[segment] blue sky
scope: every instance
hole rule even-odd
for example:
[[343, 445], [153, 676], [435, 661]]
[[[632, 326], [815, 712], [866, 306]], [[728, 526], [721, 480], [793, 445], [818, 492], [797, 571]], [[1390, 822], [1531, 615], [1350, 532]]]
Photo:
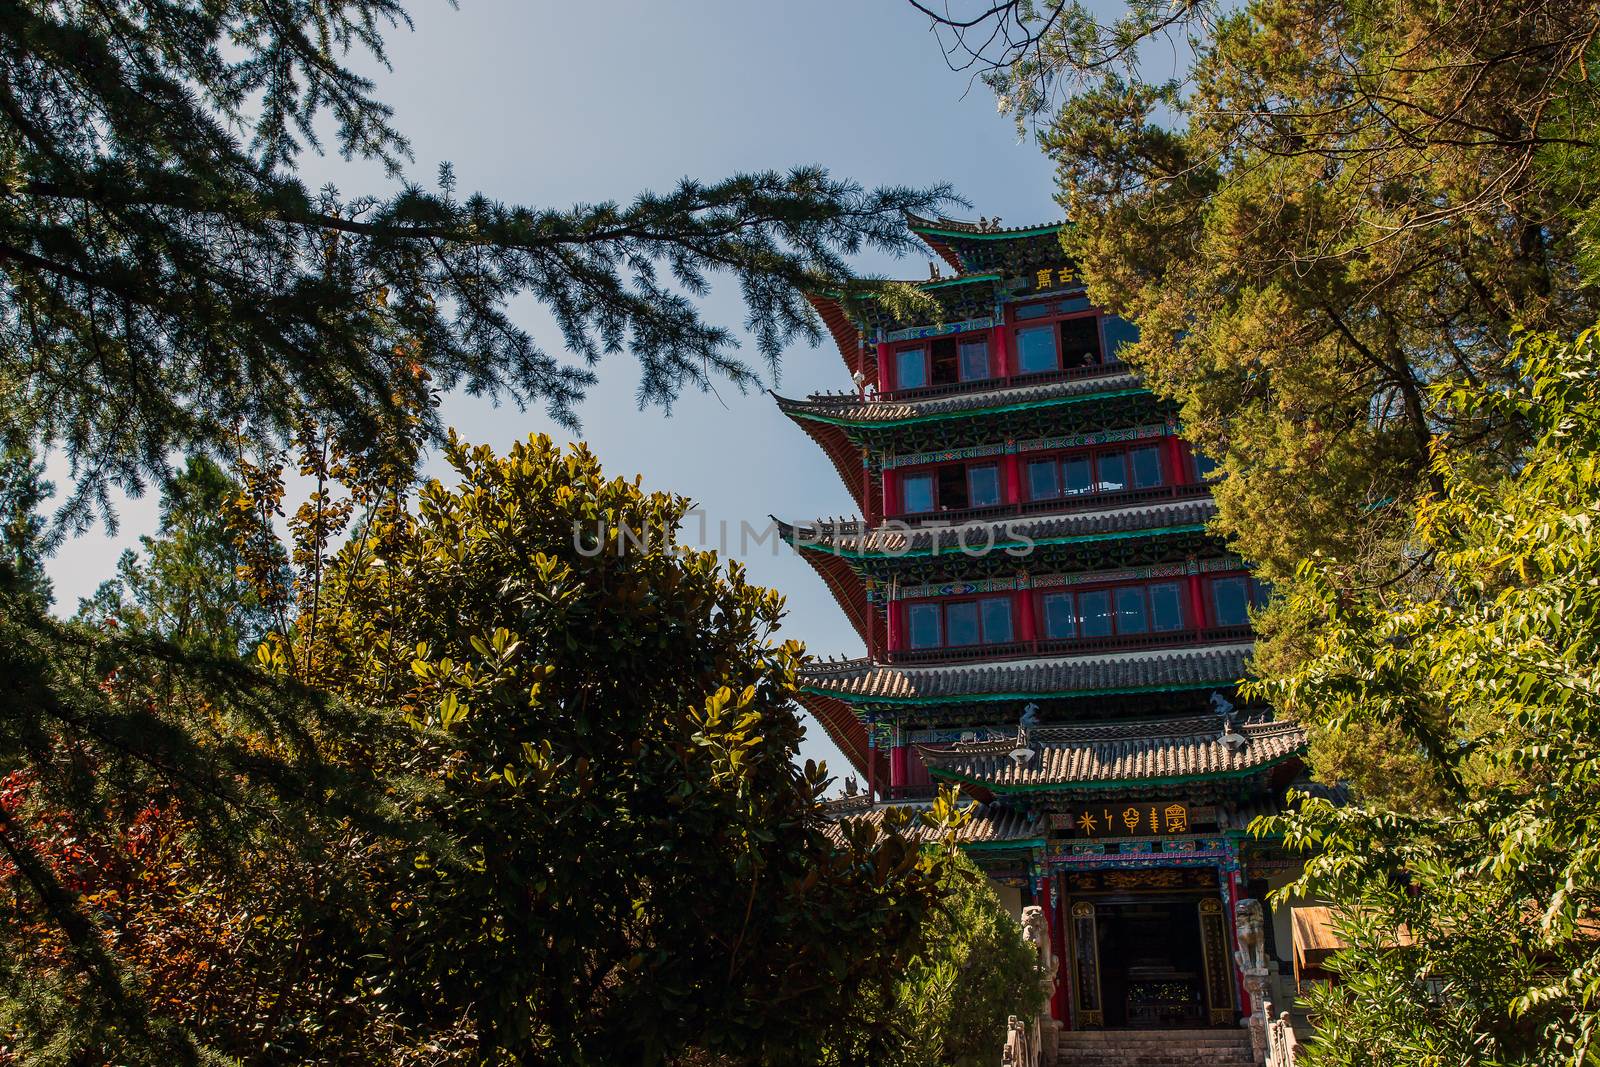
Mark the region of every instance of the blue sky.
[[[567, 4], [520, 0], [461, 0], [459, 11], [440, 0], [413, 0], [414, 31], [389, 34], [392, 71], [375, 75], [417, 155], [409, 176], [428, 183], [442, 160], [453, 163], [460, 190], [538, 206], [627, 198], [644, 189], [666, 189], [686, 175], [705, 179], [813, 162], [866, 185], [950, 183], [974, 205], [970, 217], [1000, 215], [1008, 226], [1055, 220], [1050, 164], [1032, 143], [1018, 143], [1012, 121], [997, 114], [991, 94], [947, 69], [923, 19], [902, 0], [702, 0]], [[798, 519], [858, 511], [822, 453], [760, 393], [691, 394], [666, 413], [636, 407], [637, 368], [625, 354], [601, 362], [601, 382], [582, 407], [583, 434], [611, 474], [642, 474], [646, 486], [683, 493], [701, 502], [713, 531], [726, 520], [735, 550], [740, 520], [759, 525], [769, 514]], [[818, 578], [786, 549], [767, 545], [744, 558], [753, 579], [787, 594], [787, 632], [818, 654], [859, 654], [862, 646]], [[118, 537], [96, 530], [65, 544], [50, 566], [59, 611], [67, 614], [113, 570], [117, 553], [154, 525], [156, 501], [148, 497], [123, 503]], [[538, 410], [523, 412], [466, 397], [450, 397], [443, 414], [467, 439], [499, 448], [539, 430], [570, 440]], [[776, 388], [789, 395], [848, 387], [848, 375], [831, 344], [818, 350], [798, 345], [787, 351]], [[313, 182], [332, 181], [347, 195], [375, 189], [378, 175], [335, 158], [307, 160], [304, 171]], [[724, 285], [704, 301], [709, 317], [731, 327], [744, 321], [736, 291]], [[845, 763], [814, 722], [802, 752], [843, 773]], [[928, 255], [898, 262], [862, 260], [861, 269], [908, 277], [926, 276]], [[561, 346], [531, 306], [520, 312], [553, 351]]]

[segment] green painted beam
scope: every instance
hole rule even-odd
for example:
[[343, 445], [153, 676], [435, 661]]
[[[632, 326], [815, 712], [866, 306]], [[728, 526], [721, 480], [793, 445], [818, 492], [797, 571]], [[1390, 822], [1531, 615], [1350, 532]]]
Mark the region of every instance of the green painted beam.
[[1124, 396], [1154, 395], [1146, 388], [1133, 388], [1048, 398], [1025, 402], [937, 413], [901, 419], [869, 420], [844, 418], [794, 410], [787, 412], [791, 417], [841, 426], [866, 429], [901, 426], [995, 414], [1106, 400]]

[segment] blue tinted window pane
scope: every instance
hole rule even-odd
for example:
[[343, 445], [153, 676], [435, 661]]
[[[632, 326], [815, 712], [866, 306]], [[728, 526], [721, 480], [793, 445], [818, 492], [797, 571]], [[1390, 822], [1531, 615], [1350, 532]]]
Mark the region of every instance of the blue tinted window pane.
[[988, 345], [986, 341], [979, 340], [962, 342], [960, 346], [960, 378], [964, 381], [984, 380], [990, 377], [989, 364]]
[[985, 643], [1004, 643], [1012, 640], [1011, 598], [1007, 597], [985, 598], [981, 603], [983, 636]]
[[1215, 579], [1211, 582], [1215, 626], [1240, 626], [1248, 623], [1246, 579], [1240, 577]]
[[980, 640], [978, 606], [976, 602], [969, 601], [946, 605], [947, 645], [954, 646], [978, 644]]
[[998, 505], [1001, 501], [997, 466], [989, 465], [970, 467], [968, 472], [969, 486], [969, 507], [984, 507]]
[[1199, 453], [1194, 453], [1194, 460], [1197, 480], [1205, 481], [1218, 467], [1217, 463], [1210, 458]]
[[910, 645], [912, 649], [934, 648], [940, 646], [940, 611], [937, 604], [912, 604], [908, 610]]
[[1087, 295], [1079, 295], [1062, 301], [1054, 306], [1059, 314], [1070, 314], [1089, 310], [1092, 306]]
[[1175, 583], [1163, 583], [1150, 586], [1149, 593], [1151, 620], [1151, 630], [1158, 632], [1182, 630], [1184, 623], [1179, 585]]
[[1028, 492], [1030, 500], [1050, 499], [1060, 494], [1057, 479], [1057, 463], [1053, 461], [1035, 461], [1028, 464]]
[[902, 496], [905, 512], [910, 513], [931, 512], [934, 508], [934, 478], [930, 475], [907, 476], [902, 483]]
[[1098, 590], [1078, 594], [1081, 631], [1084, 637], [1109, 636], [1112, 632], [1111, 599], [1109, 590]]
[[1137, 448], [1130, 453], [1130, 457], [1133, 476], [1133, 483], [1136, 488], [1145, 488], [1158, 486], [1163, 483], [1159, 450], [1156, 446]]
[[1044, 317], [1052, 315], [1055, 310], [1055, 305], [1048, 302], [1021, 306], [1016, 309], [1015, 317], [1020, 320], [1024, 320]]
[[1144, 588], [1135, 586], [1116, 589], [1117, 621], [1118, 632], [1122, 634], [1140, 634], [1147, 631]]
[[1055, 332], [1053, 325], [1018, 330], [1016, 334], [1018, 353], [1018, 373], [1032, 373], [1058, 369]]
[[918, 348], [898, 351], [896, 355], [896, 388], [914, 388], [928, 385], [925, 349]]
[[1257, 608], [1264, 607], [1270, 598], [1272, 587], [1269, 583], [1251, 580], [1251, 603]]
[[1105, 315], [1102, 323], [1109, 359], [1119, 359], [1118, 351], [1123, 345], [1132, 343], [1138, 340], [1139, 333], [1137, 328], [1132, 324], [1115, 316]]
[[1062, 461], [1062, 473], [1063, 495], [1071, 495], [1085, 493], [1091, 491], [1093, 483], [1090, 460], [1086, 457], [1077, 457]]
[[1126, 488], [1125, 456], [1120, 452], [1104, 453], [1097, 457], [1097, 467], [1098, 479], [1097, 490], [1101, 492], [1111, 492], [1120, 491]]
[[1076, 628], [1072, 608], [1072, 596], [1069, 592], [1045, 595], [1042, 600], [1045, 636], [1050, 639], [1061, 639], [1074, 637]]

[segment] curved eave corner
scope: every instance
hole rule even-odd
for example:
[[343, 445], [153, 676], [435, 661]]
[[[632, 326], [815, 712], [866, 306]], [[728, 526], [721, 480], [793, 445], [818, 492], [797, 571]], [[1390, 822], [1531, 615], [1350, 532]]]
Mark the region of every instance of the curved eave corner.
[[868, 765], [868, 741], [865, 727], [846, 703], [836, 698], [806, 691], [797, 693], [797, 699], [818, 722], [827, 735], [859, 774], [866, 776]]
[[867, 600], [865, 586], [860, 577], [845, 559], [832, 552], [798, 544], [797, 530], [793, 525], [772, 517], [782, 539], [787, 543], [809, 564], [822, 580], [863, 642], [869, 642], [868, 612], [872, 610]]
[[957, 252], [949, 243], [928, 232], [937, 226], [933, 221], [908, 214], [906, 218], [908, 228], [933, 252], [958, 273], [963, 271], [963, 265]]
[[858, 368], [858, 361], [865, 364], [861, 369], [869, 380], [877, 380], [876, 352], [865, 347], [865, 341], [859, 329], [841, 301], [832, 296], [807, 292], [806, 298], [819, 315], [838, 349], [847, 371], [853, 375]]
[[859, 448], [851, 442], [845, 429], [838, 424], [821, 422], [797, 414], [795, 402], [771, 392], [783, 413], [806, 433], [827, 455], [853, 499], [861, 501], [864, 488], [864, 472]]

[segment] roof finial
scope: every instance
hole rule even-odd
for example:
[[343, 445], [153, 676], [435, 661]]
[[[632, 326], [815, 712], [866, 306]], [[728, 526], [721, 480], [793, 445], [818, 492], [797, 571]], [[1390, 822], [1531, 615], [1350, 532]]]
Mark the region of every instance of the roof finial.
[[937, 263], [933, 261], [929, 261], [928, 265], [929, 269], [929, 279], [935, 281], [941, 279], [941, 273]]

